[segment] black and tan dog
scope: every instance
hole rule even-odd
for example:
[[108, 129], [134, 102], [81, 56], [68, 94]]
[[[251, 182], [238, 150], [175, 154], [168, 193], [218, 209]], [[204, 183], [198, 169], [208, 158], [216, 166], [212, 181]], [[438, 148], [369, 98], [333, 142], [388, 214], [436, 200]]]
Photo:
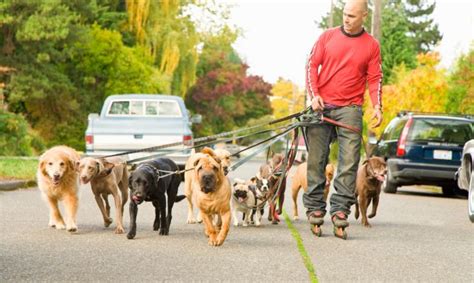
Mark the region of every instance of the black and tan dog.
[[[200, 152], [204, 154], [193, 162], [194, 171], [193, 185], [193, 190], [196, 194], [197, 206], [199, 207], [205, 226], [205, 234], [209, 237], [208, 244], [214, 246], [219, 246], [223, 244], [228, 234], [231, 217], [230, 205], [231, 191], [231, 186], [229, 180], [225, 175], [221, 164], [221, 160], [217, 157], [212, 149], [205, 148]], [[214, 215], [218, 218], [217, 224], [214, 224]]]
[[136, 221], [138, 205], [145, 201], [151, 201], [155, 208], [155, 218], [153, 228], [154, 231], [159, 231], [159, 235], [168, 235], [172, 217], [172, 210], [174, 203], [182, 200], [186, 197], [183, 195], [177, 195], [179, 185], [182, 180], [182, 175], [178, 174], [171, 174], [167, 173], [179, 170], [178, 166], [171, 160], [167, 158], [158, 158], [158, 159], [146, 162], [139, 165], [131, 174], [129, 178], [130, 198], [131, 200], [129, 205], [130, 211], [130, 229], [127, 238], [132, 240], [136, 234]]
[[362, 217], [361, 221], [364, 227], [371, 227], [367, 218], [367, 210], [370, 203], [372, 200], [372, 211], [368, 218], [372, 218], [376, 215], [382, 183], [383, 183], [387, 171], [386, 167], [386, 163], [383, 158], [377, 157], [372, 157], [367, 160], [365, 160], [358, 170], [356, 184], [356, 204], [355, 218], [358, 219], [359, 215], [359, 206], [360, 208], [360, 213]]

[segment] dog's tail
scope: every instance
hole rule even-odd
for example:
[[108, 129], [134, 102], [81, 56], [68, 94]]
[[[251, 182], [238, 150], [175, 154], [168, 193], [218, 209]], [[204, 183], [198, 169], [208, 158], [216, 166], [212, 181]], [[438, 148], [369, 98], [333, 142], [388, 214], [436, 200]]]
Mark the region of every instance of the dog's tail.
[[187, 197], [184, 195], [177, 195], [175, 199], [175, 203], [179, 202]]
[[181, 182], [184, 182], [185, 178], [185, 171], [184, 173], [185, 168], [185, 164], [177, 164], [179, 171], [184, 171], [178, 174], [181, 180]]

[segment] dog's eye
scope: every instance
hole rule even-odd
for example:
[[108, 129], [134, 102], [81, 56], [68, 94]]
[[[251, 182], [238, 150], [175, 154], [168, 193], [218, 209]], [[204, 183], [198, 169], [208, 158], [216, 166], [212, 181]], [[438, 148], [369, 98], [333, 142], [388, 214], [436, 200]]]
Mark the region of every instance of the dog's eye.
[[49, 162], [48, 165], [51, 166], [54, 164], [51, 162]]
[[60, 162], [60, 166], [62, 167], [66, 164], [64, 162]]

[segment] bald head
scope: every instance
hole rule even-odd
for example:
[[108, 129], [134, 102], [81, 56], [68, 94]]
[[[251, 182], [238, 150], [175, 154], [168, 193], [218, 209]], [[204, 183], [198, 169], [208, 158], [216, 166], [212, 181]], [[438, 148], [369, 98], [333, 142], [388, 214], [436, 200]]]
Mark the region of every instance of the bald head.
[[352, 8], [361, 12], [368, 12], [368, 2], [365, 0], [349, 0], [347, 1], [346, 2], [345, 7], [349, 6]]
[[368, 12], [367, 1], [363, 0], [348, 0], [344, 6], [343, 15], [343, 25], [344, 31], [350, 34], [357, 34], [362, 31], [362, 26], [367, 16]]

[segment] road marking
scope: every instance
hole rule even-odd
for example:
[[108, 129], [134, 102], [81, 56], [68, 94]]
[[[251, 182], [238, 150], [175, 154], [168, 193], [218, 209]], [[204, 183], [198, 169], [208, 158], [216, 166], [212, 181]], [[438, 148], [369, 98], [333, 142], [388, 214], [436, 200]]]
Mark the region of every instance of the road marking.
[[299, 252], [301, 255], [303, 259], [304, 264], [309, 273], [310, 280], [311, 282], [315, 282], [317, 283], [318, 281], [313, 264], [304, 246], [301, 236], [298, 231], [293, 225], [288, 215], [285, 210], [283, 210], [283, 214], [285, 219], [285, 221], [293, 237], [296, 241]]

